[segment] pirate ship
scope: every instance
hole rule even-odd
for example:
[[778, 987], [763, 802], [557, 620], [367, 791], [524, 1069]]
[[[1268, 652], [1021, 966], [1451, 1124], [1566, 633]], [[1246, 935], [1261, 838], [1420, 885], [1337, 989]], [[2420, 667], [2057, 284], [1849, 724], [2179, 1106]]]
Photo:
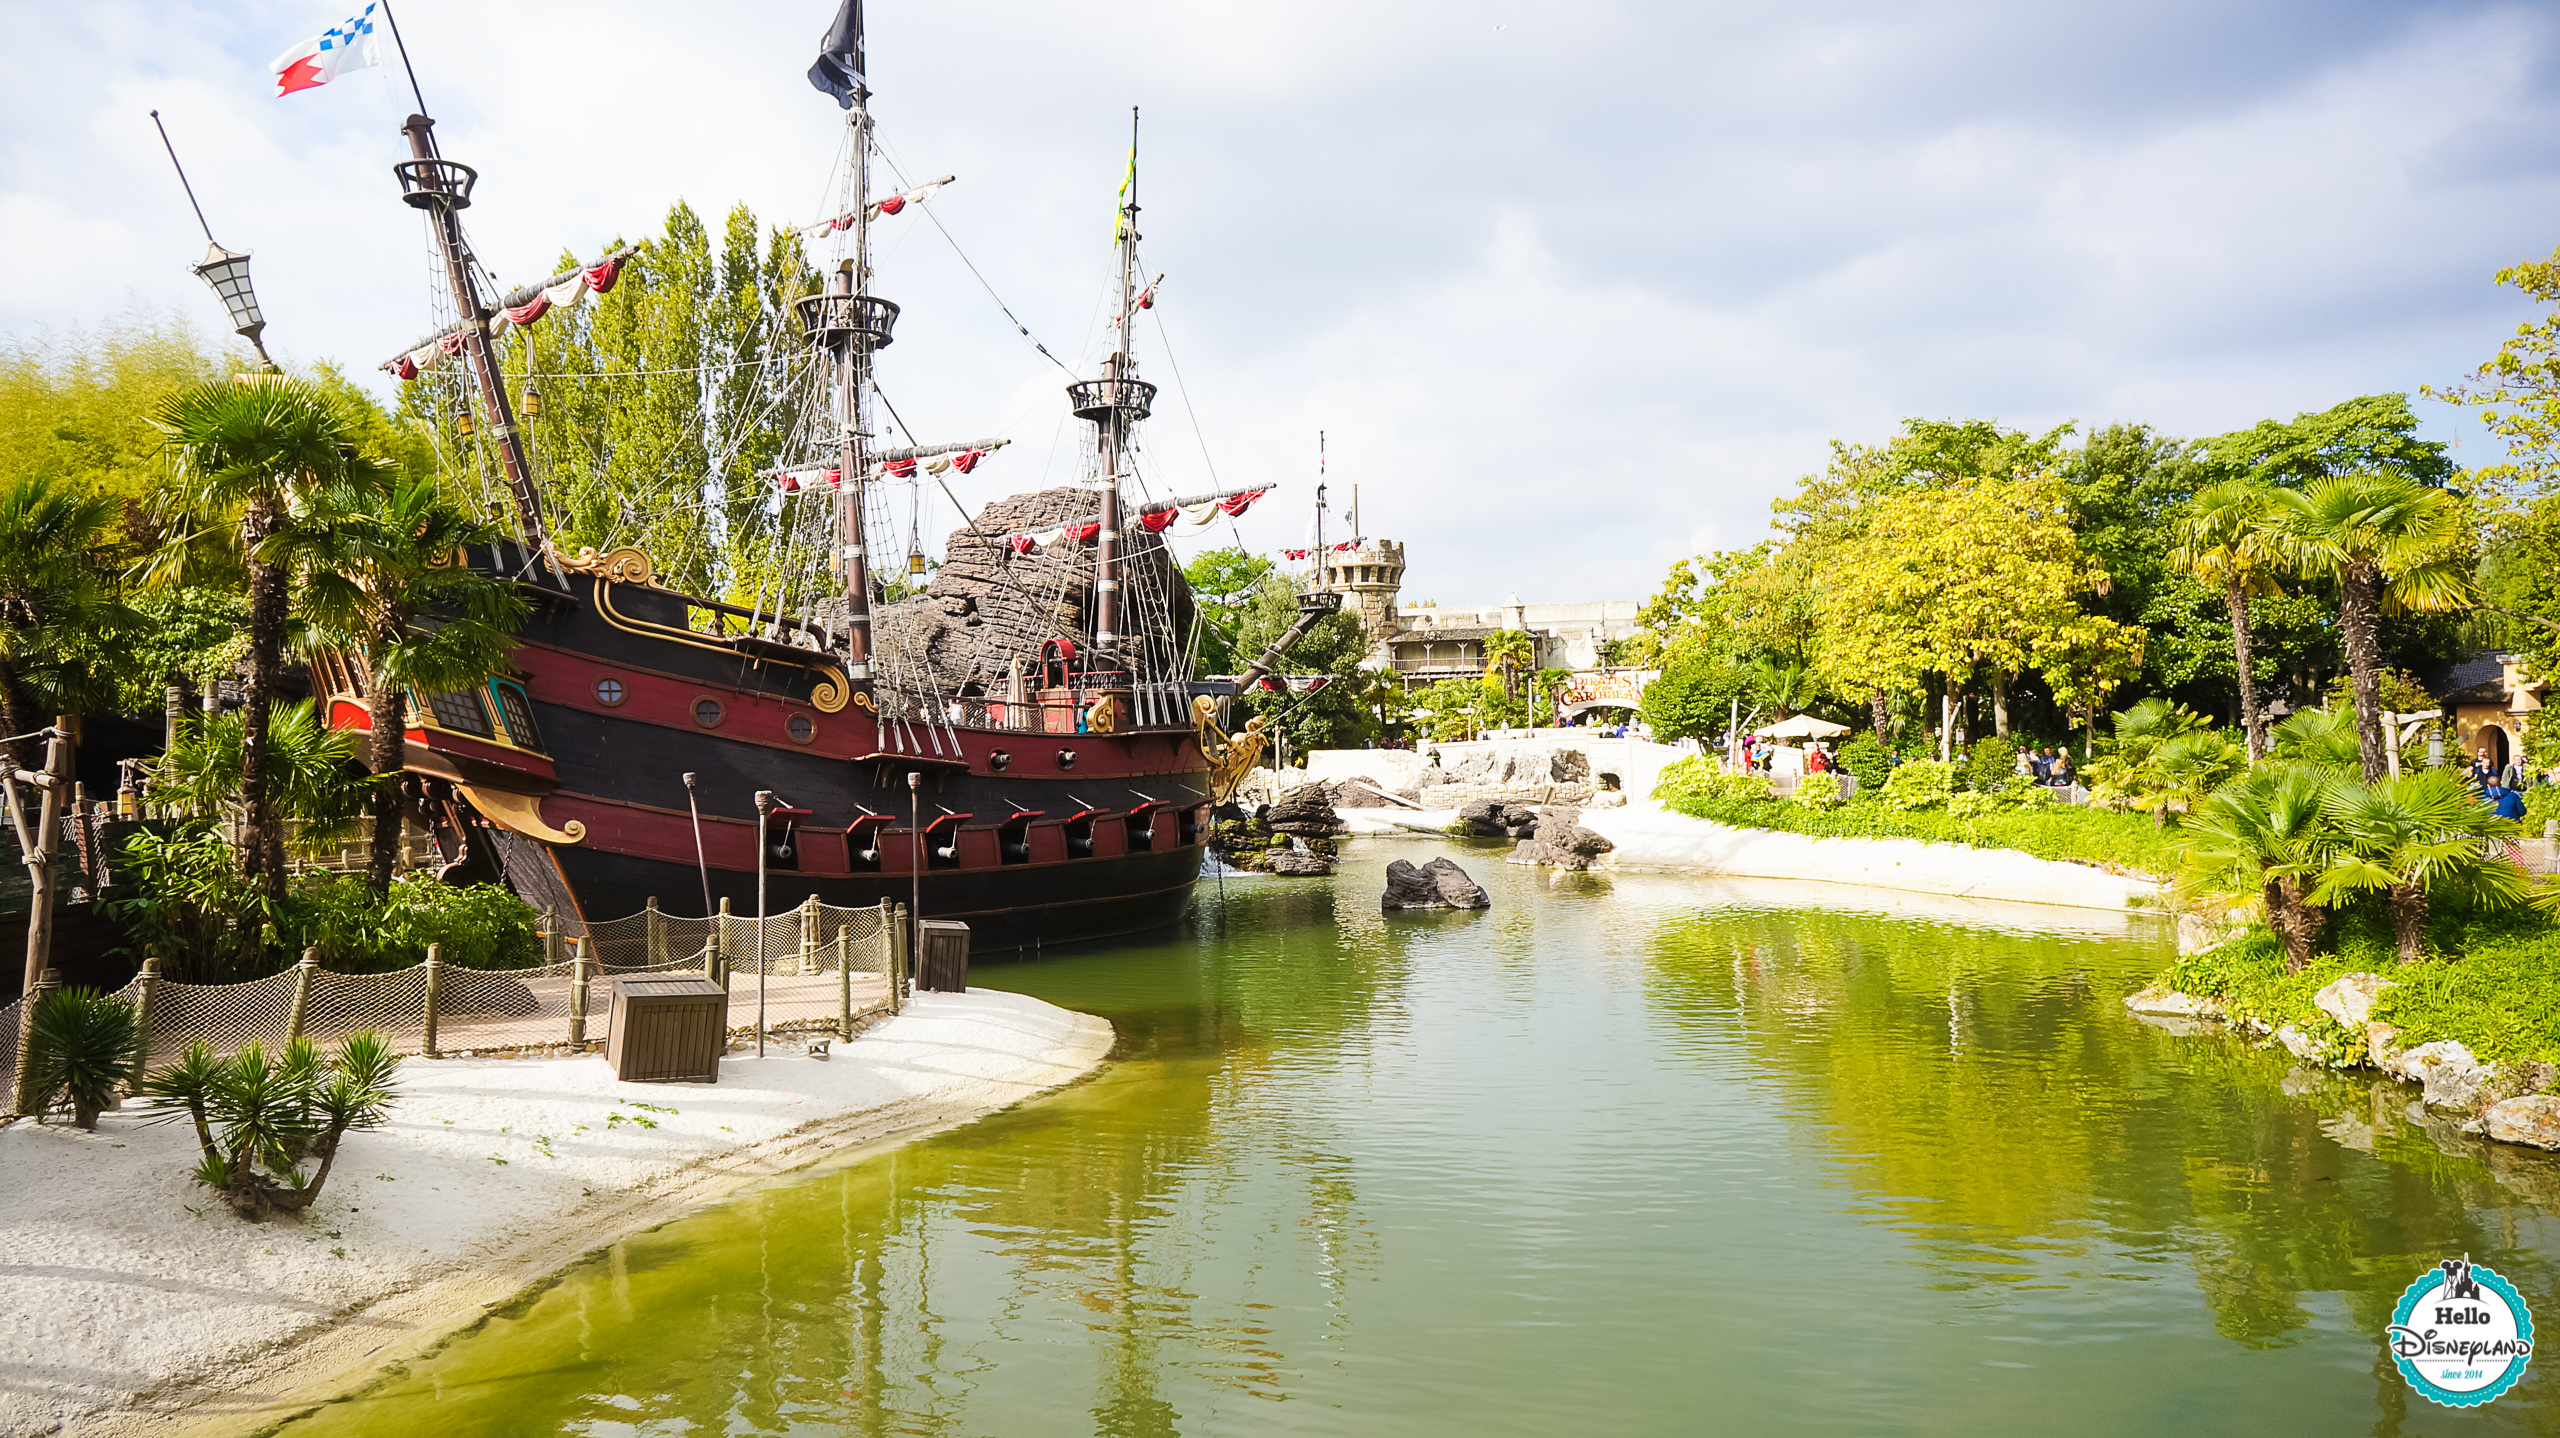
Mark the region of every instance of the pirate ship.
[[[771, 381], [800, 402], [805, 421], [770, 477], [778, 569], [745, 605], [668, 588], [638, 547], [566, 550], [557, 544], [495, 351], [503, 332], [614, 284], [633, 253], [619, 252], [496, 299], [462, 232], [477, 172], [443, 155], [424, 113], [404, 126], [411, 157], [396, 166], [403, 200], [426, 216], [455, 318], [385, 367], [408, 381], [433, 368], [477, 400], [514, 534], [463, 559], [518, 584], [533, 602], [507, 673], [465, 692], [406, 695], [404, 788], [454, 879], [503, 879], [577, 935], [589, 915], [756, 906], [763, 872], [765, 904], [915, 902], [919, 916], [967, 921], [983, 948], [1098, 938], [1176, 920], [1201, 872], [1208, 814], [1260, 752], [1259, 720], [1228, 733], [1227, 697], [1260, 679], [1340, 596], [1303, 595], [1298, 622], [1232, 685], [1194, 680], [1192, 603], [1161, 532], [1173, 521], [1239, 513], [1259, 490], [1130, 503], [1132, 444], [1156, 392], [1140, 375], [1130, 319], [1154, 300], [1140, 267], [1135, 141], [1118, 209], [1114, 339], [1096, 374], [1067, 384], [1069, 407], [1093, 432], [1078, 483], [993, 503], [948, 542], [944, 566], [921, 591], [890, 605], [873, 538], [887, 532], [885, 492], [930, 470], [970, 470], [1002, 441], [887, 447], [873, 427], [874, 366], [895, 337], [900, 307], [871, 291], [871, 229], [934, 186], [873, 198], [873, 136], [859, 0], [846, 0], [810, 79], [842, 105], [849, 141], [839, 212], [803, 233], [836, 250], [823, 287], [793, 305], [790, 341], [770, 348]], [[312, 667], [335, 725], [366, 728], [368, 676], [350, 659], [323, 657]]]

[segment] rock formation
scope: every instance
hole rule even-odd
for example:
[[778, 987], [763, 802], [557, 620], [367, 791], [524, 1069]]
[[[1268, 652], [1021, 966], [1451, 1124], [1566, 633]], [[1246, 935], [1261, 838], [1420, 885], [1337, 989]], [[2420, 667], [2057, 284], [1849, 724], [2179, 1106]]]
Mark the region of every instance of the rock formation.
[[1392, 862], [1386, 872], [1386, 888], [1382, 896], [1382, 909], [1479, 909], [1489, 907], [1489, 895], [1449, 858], [1439, 857], [1418, 868], [1405, 859]]
[[[994, 500], [982, 508], [972, 526], [947, 536], [944, 562], [920, 595], [874, 610], [875, 643], [887, 677], [927, 679], [945, 696], [1002, 697], [1014, 661], [1032, 661], [1044, 640], [1063, 637], [1082, 647], [1092, 628], [1093, 548], [1066, 537], [1021, 555], [1006, 547], [1006, 537], [1097, 518], [1100, 500], [1091, 490], [1056, 488]], [[1122, 530], [1120, 554], [1124, 601], [1137, 611], [1124, 619], [1123, 628], [1150, 647], [1140, 672], [1169, 677], [1192, 625], [1192, 602], [1178, 565], [1159, 535], [1149, 534], [1132, 520]], [[842, 627], [840, 601], [825, 622]]]

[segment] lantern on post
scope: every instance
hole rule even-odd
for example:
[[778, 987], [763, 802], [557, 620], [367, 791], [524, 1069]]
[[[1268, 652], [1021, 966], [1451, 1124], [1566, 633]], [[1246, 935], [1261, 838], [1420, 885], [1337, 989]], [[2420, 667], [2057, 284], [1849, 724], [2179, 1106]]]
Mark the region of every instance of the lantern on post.
[[539, 390], [528, 380], [524, 387], [519, 400], [519, 411], [523, 417], [530, 419], [538, 417], [542, 411], [542, 400]]
[[469, 401], [464, 399], [456, 402], [453, 414], [453, 423], [457, 434], [463, 438], [469, 438], [475, 433], [475, 421]]

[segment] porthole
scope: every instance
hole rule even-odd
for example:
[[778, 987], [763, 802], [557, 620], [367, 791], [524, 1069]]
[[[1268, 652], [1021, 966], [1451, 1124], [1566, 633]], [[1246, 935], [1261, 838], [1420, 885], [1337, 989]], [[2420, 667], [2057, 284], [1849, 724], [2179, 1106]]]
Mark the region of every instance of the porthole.
[[807, 715], [795, 713], [787, 718], [786, 729], [793, 742], [805, 745], [814, 741], [817, 731], [813, 720]]
[[597, 680], [594, 689], [595, 697], [600, 704], [609, 707], [617, 707], [623, 704], [627, 697], [627, 689], [623, 682], [614, 677], [604, 677]]
[[693, 716], [698, 726], [707, 729], [716, 728], [721, 724], [725, 716], [724, 708], [717, 699], [707, 696], [697, 697], [693, 707]]

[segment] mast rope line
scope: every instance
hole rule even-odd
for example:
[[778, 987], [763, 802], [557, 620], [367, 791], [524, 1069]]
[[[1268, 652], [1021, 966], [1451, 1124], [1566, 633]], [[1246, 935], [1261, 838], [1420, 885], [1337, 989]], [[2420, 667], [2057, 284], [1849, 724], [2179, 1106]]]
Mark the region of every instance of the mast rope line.
[[[1009, 307], [939, 219], [930, 198], [916, 205], [934, 225], [958, 257], [1021, 336], [1030, 341], [1036, 351], [1074, 379], [1077, 373], [1047, 349]], [[874, 148], [905, 190], [913, 188], [903, 170], [884, 145], [875, 142]]]

